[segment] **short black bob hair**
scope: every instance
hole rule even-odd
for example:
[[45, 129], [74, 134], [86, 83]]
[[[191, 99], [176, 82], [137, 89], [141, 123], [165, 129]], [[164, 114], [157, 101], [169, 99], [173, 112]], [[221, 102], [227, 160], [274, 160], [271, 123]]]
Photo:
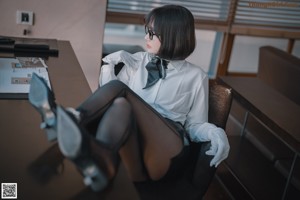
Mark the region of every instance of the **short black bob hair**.
[[184, 60], [194, 51], [196, 43], [195, 37], [194, 18], [191, 12], [187, 8], [177, 5], [165, 5], [165, 6], [154, 8], [150, 13], [145, 16], [145, 26], [147, 26], [155, 32], [159, 37], [161, 42], [161, 46], [159, 51], [157, 55], [164, 59], [173, 60]]

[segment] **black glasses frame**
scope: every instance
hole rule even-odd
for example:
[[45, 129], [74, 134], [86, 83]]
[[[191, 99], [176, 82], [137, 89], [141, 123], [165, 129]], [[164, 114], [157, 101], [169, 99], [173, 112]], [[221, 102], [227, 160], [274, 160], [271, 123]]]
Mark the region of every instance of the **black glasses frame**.
[[159, 35], [152, 31], [149, 27], [145, 26], [145, 33], [148, 34], [149, 34], [149, 39], [152, 40], [153, 40], [153, 36], [156, 35], [160, 41]]

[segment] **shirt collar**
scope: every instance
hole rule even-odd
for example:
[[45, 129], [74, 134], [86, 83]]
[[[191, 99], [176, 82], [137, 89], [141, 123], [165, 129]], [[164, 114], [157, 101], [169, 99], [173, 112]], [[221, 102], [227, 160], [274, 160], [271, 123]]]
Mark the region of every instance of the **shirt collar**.
[[172, 60], [174, 61], [170, 61], [170, 63], [168, 65], [168, 69], [175, 69], [176, 71], [180, 71], [185, 61], [186, 60]]

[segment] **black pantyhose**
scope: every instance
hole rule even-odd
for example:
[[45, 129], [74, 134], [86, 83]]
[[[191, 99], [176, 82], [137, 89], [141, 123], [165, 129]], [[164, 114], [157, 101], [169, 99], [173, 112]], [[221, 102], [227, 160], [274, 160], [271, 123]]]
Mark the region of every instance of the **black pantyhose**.
[[105, 144], [114, 151], [118, 151], [121, 158], [129, 174], [133, 181], [142, 181], [148, 178], [155, 180], [161, 179], [168, 171], [170, 167], [172, 158], [180, 154], [183, 148], [183, 142], [176, 129], [172, 126], [157, 112], [124, 84], [119, 81], [112, 81], [99, 89], [76, 109], [81, 112], [81, 123], [90, 133], [95, 135], [96, 139]]

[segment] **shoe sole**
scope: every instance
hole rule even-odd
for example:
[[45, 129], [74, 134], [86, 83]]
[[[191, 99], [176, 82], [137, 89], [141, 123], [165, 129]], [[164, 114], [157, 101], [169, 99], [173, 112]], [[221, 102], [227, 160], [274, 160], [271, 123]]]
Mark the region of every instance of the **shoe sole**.
[[56, 133], [54, 130], [50, 130], [55, 127], [56, 119], [54, 112], [51, 109], [51, 107], [48, 101], [49, 96], [48, 95], [48, 88], [45, 84], [41, 78], [40, 78], [35, 74], [33, 74], [30, 85], [30, 88], [28, 96], [29, 101], [39, 112], [42, 116], [42, 119], [45, 121], [41, 123], [41, 127], [42, 129], [46, 129], [47, 133], [48, 140], [50, 141], [56, 139]]
[[59, 147], [64, 156], [71, 159], [75, 159], [78, 155], [81, 147], [82, 140], [82, 136], [80, 131], [77, 126], [64, 110], [60, 107], [58, 105], [57, 110], [57, 136]]
[[[70, 117], [62, 108], [58, 106], [57, 109], [57, 133], [58, 144], [61, 151], [64, 156], [72, 160], [76, 160], [79, 155], [83, 138], [80, 130], [73, 120]], [[89, 186], [95, 191], [100, 191], [104, 189], [107, 185], [108, 181], [105, 175], [95, 164], [92, 160], [83, 160], [81, 159], [74, 162], [79, 169], [82, 173], [84, 177], [84, 181], [85, 185]]]

